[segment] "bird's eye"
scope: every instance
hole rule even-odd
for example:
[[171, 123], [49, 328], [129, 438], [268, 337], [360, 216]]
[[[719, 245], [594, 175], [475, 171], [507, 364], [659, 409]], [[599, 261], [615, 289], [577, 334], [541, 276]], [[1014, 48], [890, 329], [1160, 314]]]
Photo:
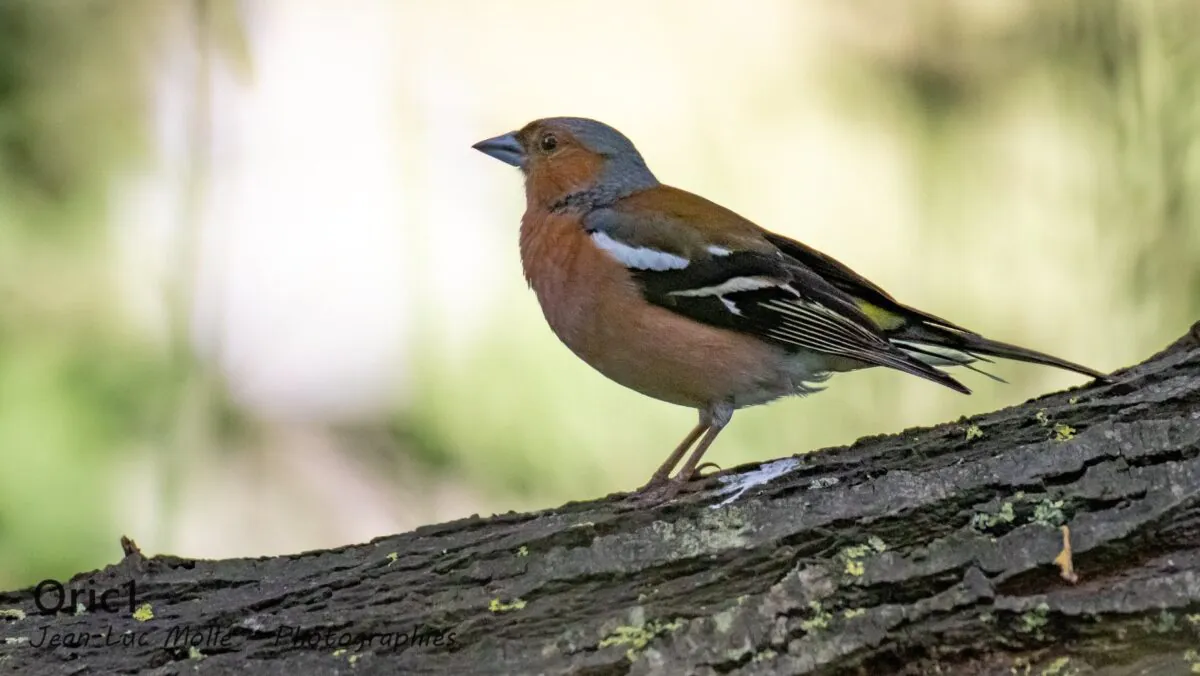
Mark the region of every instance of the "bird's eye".
[[558, 145], [558, 141], [554, 134], [550, 133], [545, 133], [540, 140], [540, 149], [545, 152], [550, 152], [556, 149]]

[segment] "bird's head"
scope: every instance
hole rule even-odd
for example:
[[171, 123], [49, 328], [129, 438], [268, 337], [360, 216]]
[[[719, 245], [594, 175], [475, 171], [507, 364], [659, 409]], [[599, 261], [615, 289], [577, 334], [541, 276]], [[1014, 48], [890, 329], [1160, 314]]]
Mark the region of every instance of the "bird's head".
[[598, 199], [615, 199], [659, 184], [638, 151], [626, 136], [612, 127], [591, 119], [572, 117], [556, 117], [536, 120], [515, 131], [478, 142], [472, 147], [494, 158], [521, 169], [526, 178], [526, 195], [530, 207], [547, 207], [572, 195], [587, 193]]

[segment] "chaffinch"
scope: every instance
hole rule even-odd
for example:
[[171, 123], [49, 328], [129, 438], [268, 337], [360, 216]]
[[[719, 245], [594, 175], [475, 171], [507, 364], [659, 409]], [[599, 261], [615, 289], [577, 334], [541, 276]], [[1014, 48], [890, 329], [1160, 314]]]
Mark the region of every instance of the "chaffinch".
[[[784, 396], [813, 394], [832, 373], [877, 366], [890, 367], [968, 394], [969, 390], [937, 366], [969, 365], [992, 356], [1053, 366], [1103, 379], [1099, 372], [1046, 354], [989, 339], [940, 318], [905, 305], [840, 262], [801, 243], [763, 229], [734, 212], [694, 194], [660, 183], [630, 140], [611, 126], [585, 118], [560, 117], [533, 121], [520, 130], [481, 141], [472, 147], [524, 172], [526, 203], [519, 239], [523, 271], [553, 332], [581, 359], [612, 380], [650, 397], [699, 410], [699, 421], [639, 491], [650, 502], [671, 499], [697, 471], [699, 461], [737, 409], [762, 404]], [[694, 450], [674, 478], [670, 473], [694, 444]]]

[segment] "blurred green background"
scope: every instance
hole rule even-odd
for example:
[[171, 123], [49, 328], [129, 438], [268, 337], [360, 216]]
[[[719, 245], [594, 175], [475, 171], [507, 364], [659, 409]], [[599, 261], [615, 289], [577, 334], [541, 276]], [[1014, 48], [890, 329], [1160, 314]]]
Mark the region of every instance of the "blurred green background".
[[[148, 551], [199, 557], [270, 554], [348, 543], [468, 514], [543, 507], [637, 487], [694, 422], [694, 413], [628, 393], [575, 360], [551, 335], [520, 276], [515, 234], [523, 203], [519, 174], [469, 149], [473, 142], [548, 115], [586, 115], [614, 124], [635, 140], [658, 175], [841, 258], [903, 300], [993, 336], [1108, 370], [1140, 361], [1200, 318], [1200, 40], [1200, 2], [1180, 1], [764, 0], [737, 8], [726, 2], [552, 2], [426, 3], [263, 0], [0, 0], [0, 589], [115, 562], [123, 533]], [[1082, 381], [1069, 373], [1002, 363], [1003, 386], [965, 372], [969, 398], [891, 371], [842, 375], [822, 395], [740, 412], [708, 458], [730, 467], [992, 409]]]

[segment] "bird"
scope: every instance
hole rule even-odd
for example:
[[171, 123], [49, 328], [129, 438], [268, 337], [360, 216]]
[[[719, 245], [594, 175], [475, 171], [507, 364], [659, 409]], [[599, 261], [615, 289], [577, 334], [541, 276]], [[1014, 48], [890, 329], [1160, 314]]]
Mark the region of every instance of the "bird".
[[[553, 333], [579, 358], [614, 382], [657, 400], [698, 410], [698, 422], [635, 494], [652, 503], [668, 502], [700, 474], [702, 457], [738, 409], [820, 391], [832, 374], [872, 367], [889, 367], [969, 395], [970, 390], [941, 368], [963, 366], [1000, 380], [973, 365], [996, 357], [1056, 367], [1104, 381], [1101, 372], [1043, 353], [992, 339], [905, 304], [836, 259], [802, 243], [763, 228], [731, 210], [698, 195], [660, 182], [630, 139], [610, 125], [583, 117], [547, 117], [530, 122], [520, 129], [477, 142], [472, 148], [520, 170], [524, 178], [525, 207], [518, 238], [523, 272]], [[671, 476], [690, 449], [681, 469]]]

